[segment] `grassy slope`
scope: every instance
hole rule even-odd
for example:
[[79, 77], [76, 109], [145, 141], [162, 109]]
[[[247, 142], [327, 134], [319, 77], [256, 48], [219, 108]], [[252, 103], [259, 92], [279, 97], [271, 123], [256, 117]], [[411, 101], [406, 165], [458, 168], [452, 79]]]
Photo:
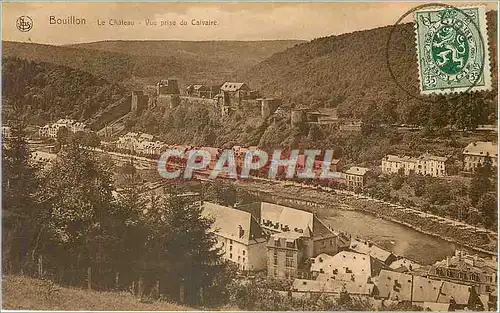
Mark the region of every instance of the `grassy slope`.
[[116, 310], [145, 311], [169, 311], [194, 310], [190, 308], [161, 301], [150, 303], [141, 303], [129, 293], [121, 292], [106, 292], [88, 291], [80, 289], [67, 288], [55, 286], [58, 291], [54, 292], [50, 292], [50, 287], [41, 280], [17, 276], [4, 276], [2, 287], [2, 309], [19, 310], [105, 310], [112, 311]]

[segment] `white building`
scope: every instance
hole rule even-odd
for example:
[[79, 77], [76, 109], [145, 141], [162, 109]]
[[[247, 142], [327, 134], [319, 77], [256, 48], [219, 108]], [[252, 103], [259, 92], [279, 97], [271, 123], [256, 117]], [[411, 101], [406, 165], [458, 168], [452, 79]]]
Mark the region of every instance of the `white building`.
[[494, 167], [497, 167], [498, 161], [498, 144], [491, 142], [485, 142], [479, 141], [477, 142], [473, 142], [468, 145], [465, 148], [463, 152], [463, 170], [466, 172], [473, 172], [475, 168], [479, 165], [483, 164], [488, 157], [490, 158]]
[[119, 149], [129, 150], [140, 154], [155, 155], [161, 154], [162, 149], [167, 145], [160, 141], [153, 141], [154, 136], [149, 134], [143, 133], [130, 132], [125, 135], [119, 138], [116, 142], [116, 147]]
[[406, 156], [398, 156], [390, 154], [385, 156], [382, 160], [382, 173], [389, 174], [398, 173], [401, 169], [405, 176], [410, 174], [410, 173], [415, 171], [417, 164], [417, 159], [412, 157]]
[[202, 206], [203, 208], [202, 215], [205, 217], [210, 217], [214, 219], [213, 230], [217, 237], [217, 244], [223, 253], [223, 259], [236, 263], [241, 270], [258, 271], [266, 268], [267, 254], [266, 244], [267, 242], [265, 234], [258, 222], [251, 214], [245, 211], [208, 202], [203, 202]]
[[161, 154], [162, 150], [162, 148], [166, 145], [162, 142], [158, 141], [152, 142], [154, 141], [139, 141], [136, 147], [135, 151], [139, 153], [150, 155], [157, 155]]
[[420, 156], [417, 160], [417, 165], [416, 174], [427, 175], [434, 177], [442, 177], [446, 176], [446, 164], [449, 159], [445, 157], [435, 156], [427, 153]]
[[62, 127], [66, 127], [70, 133], [75, 133], [81, 131], [85, 131], [87, 127], [85, 123], [77, 122], [72, 119], [60, 119], [52, 124], [48, 124], [42, 127], [40, 127], [39, 132], [40, 137], [44, 137], [55, 138], [57, 137], [58, 130]]
[[362, 188], [366, 185], [367, 175], [370, 170], [369, 168], [359, 167], [353, 166], [343, 172], [342, 174], [342, 178], [343, 178], [346, 185], [351, 188]]
[[378, 275], [384, 266], [382, 262], [373, 258], [369, 255], [348, 251], [341, 251], [333, 256], [326, 254], [320, 254], [312, 260], [311, 271], [316, 280], [323, 280], [330, 279], [339, 281], [343, 281], [365, 283], [371, 282], [374, 277]]
[[12, 136], [11, 127], [6, 126], [2, 126], [2, 138], [11, 138]]
[[257, 215], [260, 216], [261, 226], [273, 235], [269, 238], [267, 247], [268, 253], [268, 275], [280, 278], [288, 278], [299, 277], [303, 269], [302, 265], [305, 259], [318, 255], [322, 253], [335, 254], [339, 251], [349, 248], [350, 242], [350, 237], [344, 233], [334, 231], [322, 221], [313, 213], [284, 206], [265, 202], [261, 202]]
[[446, 164], [449, 158], [436, 156], [426, 153], [417, 158], [406, 156], [386, 155], [382, 160], [382, 172], [386, 174], [393, 174], [401, 172], [407, 176], [413, 173], [423, 175], [427, 175], [435, 177], [442, 177], [446, 176]]

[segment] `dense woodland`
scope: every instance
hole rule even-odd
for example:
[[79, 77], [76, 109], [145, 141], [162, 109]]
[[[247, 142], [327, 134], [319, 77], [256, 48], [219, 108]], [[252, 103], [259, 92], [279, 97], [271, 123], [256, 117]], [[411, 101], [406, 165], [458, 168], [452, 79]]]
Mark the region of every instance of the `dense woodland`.
[[28, 117], [30, 123], [41, 125], [54, 121], [59, 118], [72, 118], [83, 121], [89, 118], [124, 96], [125, 89], [118, 84], [114, 84], [85, 72], [67, 67], [41, 62], [30, 61], [17, 58], [3, 57], [2, 62], [2, 88], [4, 121], [16, 117], [10, 109], [14, 102], [21, 103], [23, 107], [23, 114]]
[[[369, 114], [379, 118], [382, 122], [440, 126], [449, 124], [461, 128], [478, 124], [496, 123], [497, 91], [495, 87], [491, 92], [485, 92], [456, 98], [446, 97], [429, 98], [429, 102], [410, 96], [397, 85], [391, 76], [387, 64], [389, 59], [395, 77], [404, 88], [414, 95], [418, 96], [418, 72], [415, 45], [414, 23], [409, 23], [396, 26], [381, 27], [376, 29], [320, 38], [296, 46], [274, 55], [238, 76], [240, 80], [248, 82], [252, 88], [259, 89], [265, 95], [281, 97], [288, 103], [298, 106], [309, 107], [337, 107], [340, 116], [362, 118]], [[497, 11], [489, 11], [487, 15], [492, 81], [494, 87], [497, 83]], [[385, 54], [390, 35], [389, 54]]]
[[3, 42], [2, 52], [4, 56], [11, 56], [36, 61], [41, 61], [69, 67], [90, 73], [97, 77], [106, 79], [111, 82], [126, 82], [135, 85], [145, 81], [151, 83], [164, 78], [175, 77], [187, 83], [204, 82], [202, 83], [220, 82], [228, 78], [232, 73], [241, 71], [265, 59], [275, 53], [301, 42], [292, 40], [274, 41], [250, 42], [226, 41], [186, 42], [172, 41], [110, 41], [80, 44], [68, 46], [58, 46], [9, 42]]
[[[178, 301], [180, 288], [185, 287], [185, 300], [191, 304], [217, 305], [227, 300], [225, 290], [231, 281], [231, 269], [220, 259], [219, 250], [214, 248], [215, 237], [209, 230], [213, 221], [200, 216], [201, 208], [196, 204], [197, 198], [189, 199], [177, 197], [180, 187], [166, 187], [164, 197], [145, 199], [140, 186], [142, 180], [131, 163], [117, 169], [109, 159], [103, 159], [91, 150], [82, 148], [80, 140], [73, 140], [65, 144], [59, 153], [60, 157], [48, 167], [44, 167], [29, 160], [29, 153], [22, 120], [12, 125], [13, 138], [3, 145], [2, 198], [3, 225], [2, 256], [4, 274], [23, 274], [48, 278], [60, 284], [84, 287], [89, 281], [88, 270], [91, 274], [92, 288], [100, 290], [128, 290], [133, 281], [141, 281], [145, 298], [159, 280], [161, 289], [156, 291], [168, 295], [170, 299]], [[114, 195], [114, 173], [121, 175], [126, 184], [120, 194]], [[144, 212], [144, 203], [151, 201], [151, 208]], [[207, 188], [207, 200], [211, 193]]]

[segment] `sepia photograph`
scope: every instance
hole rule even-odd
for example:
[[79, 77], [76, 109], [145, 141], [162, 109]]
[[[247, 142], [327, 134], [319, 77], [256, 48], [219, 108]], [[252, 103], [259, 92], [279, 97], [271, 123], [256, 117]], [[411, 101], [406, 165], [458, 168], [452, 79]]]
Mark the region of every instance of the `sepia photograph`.
[[50, 2], [4, 1], [1, 5], [1, 125], [2, 129], [1, 188], [1, 311], [498, 311], [498, 2], [431, 2]]

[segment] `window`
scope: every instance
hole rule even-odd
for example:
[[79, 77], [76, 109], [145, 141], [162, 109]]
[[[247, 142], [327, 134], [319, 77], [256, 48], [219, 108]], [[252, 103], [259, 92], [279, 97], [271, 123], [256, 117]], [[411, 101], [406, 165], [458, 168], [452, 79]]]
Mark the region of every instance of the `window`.
[[290, 251], [287, 251], [286, 254], [285, 266], [288, 267], [293, 267], [295, 266], [294, 253]]
[[238, 262], [240, 262], [241, 258], [242, 257], [238, 256]]
[[242, 253], [244, 256], [246, 252], [244, 249]]
[[233, 244], [233, 242], [234, 241], [230, 240], [230, 244]]
[[232, 251], [233, 246], [231, 245], [229, 250]]
[[232, 253], [230, 253], [230, 259], [234, 258], [233, 257]]
[[245, 258], [243, 256], [242, 262], [243, 260], [243, 264], [245, 262]]

